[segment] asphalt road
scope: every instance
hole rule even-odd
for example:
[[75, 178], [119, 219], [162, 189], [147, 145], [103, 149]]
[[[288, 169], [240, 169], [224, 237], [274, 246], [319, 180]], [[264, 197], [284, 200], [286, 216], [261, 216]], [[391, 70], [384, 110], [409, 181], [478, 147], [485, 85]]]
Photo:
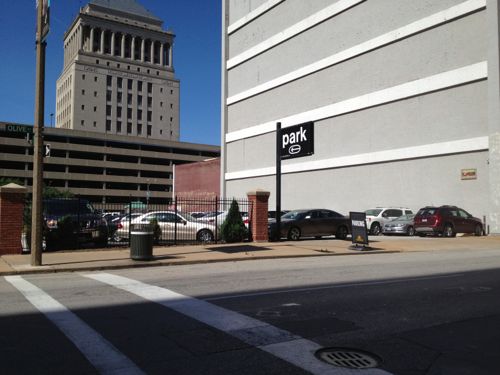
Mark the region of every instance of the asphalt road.
[[[500, 251], [471, 250], [465, 251], [424, 252], [308, 258], [151, 268], [106, 272], [13, 276], [0, 279], [0, 373], [5, 374], [261, 374], [453, 374], [497, 374], [500, 354]], [[379, 361], [378, 368], [355, 370], [326, 364], [315, 357], [315, 350], [331, 347], [361, 350]]]

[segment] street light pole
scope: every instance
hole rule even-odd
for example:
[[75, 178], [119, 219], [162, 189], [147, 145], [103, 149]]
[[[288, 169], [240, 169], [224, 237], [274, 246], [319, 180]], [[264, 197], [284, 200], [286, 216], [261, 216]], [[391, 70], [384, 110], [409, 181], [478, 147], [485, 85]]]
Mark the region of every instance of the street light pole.
[[37, 9], [36, 59], [36, 83], [35, 106], [34, 139], [33, 178], [32, 201], [31, 262], [31, 266], [38, 266], [42, 265], [42, 214], [43, 168], [43, 141], [44, 119], [44, 90], [45, 68], [45, 55], [46, 43], [43, 39], [43, 10], [42, 1], [39, 1]]

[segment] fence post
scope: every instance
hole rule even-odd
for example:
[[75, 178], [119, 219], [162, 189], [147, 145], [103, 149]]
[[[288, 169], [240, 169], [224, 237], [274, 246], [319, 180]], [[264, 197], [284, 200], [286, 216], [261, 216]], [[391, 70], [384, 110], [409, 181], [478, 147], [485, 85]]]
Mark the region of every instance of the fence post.
[[130, 247], [131, 240], [131, 236], [132, 218], [132, 199], [130, 194], [129, 197], [129, 206], [128, 210], [129, 216], [128, 235], [128, 243]]
[[215, 242], [217, 245], [218, 231], [218, 198], [216, 195], [215, 200]]
[[76, 245], [78, 249], [79, 247], [79, 241], [81, 226], [80, 218], [81, 200], [80, 202], [81, 197], [79, 193], [77, 196], [78, 199], [77, 204], [78, 205], [77, 212], [77, 223], [78, 227], [77, 230]]
[[178, 215], [177, 217], [178, 209], [178, 205], [177, 207], [178, 202], [178, 198], [176, 195], [174, 198], [175, 222], [174, 220], [174, 244], [176, 247], [177, 243], [177, 221]]

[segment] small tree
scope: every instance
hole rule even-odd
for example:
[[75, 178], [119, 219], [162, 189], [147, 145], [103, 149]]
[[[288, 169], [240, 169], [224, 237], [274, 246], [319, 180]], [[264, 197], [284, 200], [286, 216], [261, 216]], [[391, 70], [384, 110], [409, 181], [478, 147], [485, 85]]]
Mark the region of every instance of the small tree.
[[239, 206], [237, 202], [233, 199], [227, 216], [221, 227], [221, 235], [223, 240], [228, 243], [241, 242], [247, 235], [247, 230], [244, 224], [239, 210]]

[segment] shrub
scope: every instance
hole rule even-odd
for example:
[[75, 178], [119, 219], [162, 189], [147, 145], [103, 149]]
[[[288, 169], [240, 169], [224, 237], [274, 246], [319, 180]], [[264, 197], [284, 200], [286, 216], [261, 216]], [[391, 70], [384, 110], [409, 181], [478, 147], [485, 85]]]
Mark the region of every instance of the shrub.
[[247, 237], [247, 230], [243, 222], [239, 208], [238, 203], [233, 199], [227, 216], [221, 227], [221, 236], [223, 240], [228, 243], [240, 242]]

